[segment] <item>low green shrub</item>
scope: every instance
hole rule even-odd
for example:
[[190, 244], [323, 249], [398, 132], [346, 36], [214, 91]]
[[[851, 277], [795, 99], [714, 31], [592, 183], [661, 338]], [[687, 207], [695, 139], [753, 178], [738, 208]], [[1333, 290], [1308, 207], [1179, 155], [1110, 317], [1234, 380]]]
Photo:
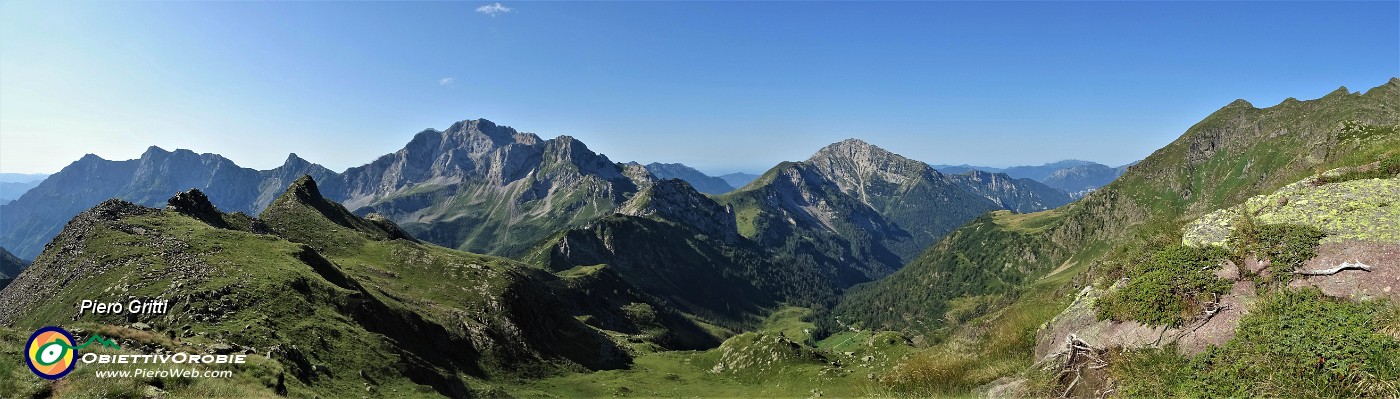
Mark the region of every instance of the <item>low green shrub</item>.
[[1197, 248], [1181, 245], [1172, 245], [1155, 252], [1146, 261], [1131, 265], [1127, 275], [1129, 279], [1125, 286], [1100, 298], [1096, 303], [1099, 319], [1134, 320], [1150, 325], [1158, 326], [1162, 325], [1177, 326], [1188, 320], [1200, 311], [1201, 304], [1208, 302], [1229, 291], [1231, 283], [1227, 280], [1214, 276], [1214, 272], [1227, 256], [1226, 251], [1218, 247]]
[[1294, 271], [1306, 261], [1316, 256], [1316, 249], [1320, 241], [1326, 234], [1316, 227], [1290, 224], [1274, 224], [1256, 225], [1247, 222], [1240, 223], [1231, 234], [1227, 241], [1234, 252], [1232, 257], [1238, 265], [1246, 257], [1250, 256], [1269, 261], [1268, 273], [1255, 279], [1256, 286], [1265, 289], [1280, 287], [1288, 283], [1294, 275]]

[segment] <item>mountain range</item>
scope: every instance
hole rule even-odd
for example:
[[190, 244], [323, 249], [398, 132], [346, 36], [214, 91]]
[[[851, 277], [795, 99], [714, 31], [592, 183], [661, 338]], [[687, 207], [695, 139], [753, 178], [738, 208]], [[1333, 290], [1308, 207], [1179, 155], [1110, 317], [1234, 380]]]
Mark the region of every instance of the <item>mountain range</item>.
[[1081, 198], [1094, 189], [1106, 185], [1124, 173], [1127, 168], [1137, 162], [1117, 167], [1111, 167], [1093, 162], [1080, 160], [1065, 160], [1036, 166], [1015, 166], [1007, 168], [1001, 168], [967, 165], [934, 165], [933, 167], [945, 173], [960, 174], [975, 171], [1003, 173], [1014, 178], [1024, 178], [1034, 180], [1063, 191], [1074, 199]]
[[[391, 396], [855, 396], [876, 392], [907, 396], [1100, 396], [1111, 390], [1129, 396], [1393, 396], [1399, 350], [1393, 303], [1369, 298], [1392, 297], [1397, 228], [1390, 193], [1400, 171], [1400, 78], [1359, 94], [1342, 88], [1321, 98], [1258, 108], [1240, 99], [1219, 109], [1103, 187], [1085, 188], [1081, 200], [1028, 177], [970, 169], [954, 174], [852, 138], [828, 145], [802, 161], [783, 162], [732, 191], [708, 195], [683, 178], [663, 178], [642, 164], [614, 162], [566, 135], [547, 140], [481, 119], [418, 133], [403, 149], [338, 174], [291, 155], [283, 166], [266, 172], [242, 168], [217, 155], [152, 148], [135, 161], [109, 161], [87, 155], [0, 210], [1, 220], [25, 219], [19, 227], [0, 226], [0, 245], [27, 244], [38, 256], [0, 291], [0, 352], [18, 355], [30, 330], [60, 321], [77, 333], [117, 337], [124, 353], [245, 353], [252, 359], [233, 379], [136, 379], [125, 385], [74, 374], [59, 384], [45, 383], [23, 368], [0, 368], [0, 396]], [[86, 298], [171, 299], [171, 313], [122, 315], [75, 312], [73, 305]], [[1311, 269], [1364, 260], [1372, 266], [1327, 280], [1277, 267], [1293, 258], [1314, 260]], [[1039, 169], [1033, 177], [1085, 184], [1103, 165], [1073, 162]], [[1201, 326], [1215, 340], [1192, 353], [1175, 344]], [[1121, 317], [1124, 309], [1201, 324], [1167, 324]], [[1233, 249], [1189, 247], [1204, 235], [1235, 242]], [[52, 231], [42, 248], [17, 238]]]
[[[416, 134], [403, 149], [339, 174], [291, 154], [281, 167], [265, 171], [242, 168], [218, 154], [196, 154], [187, 150], [166, 151], [152, 146], [136, 160], [111, 161], [89, 154], [51, 176], [14, 202], [0, 207], [0, 243], [21, 258], [33, 258], [69, 217], [108, 198], [117, 198], [147, 206], [158, 206], [165, 194], [190, 188], [201, 189], [219, 209], [254, 214], [265, 208], [281, 188], [301, 174], [315, 177], [326, 197], [342, 202], [356, 214], [379, 213], [420, 239], [472, 252], [518, 257], [555, 233], [585, 225], [614, 213], [629, 198], [659, 178], [650, 169], [708, 184], [716, 191], [724, 189], [720, 181], [678, 164], [619, 164], [588, 149], [583, 143], [567, 136], [547, 140], [484, 120], [459, 121], [443, 131], [429, 129]], [[994, 207], [1025, 211], [1053, 208], [1069, 201], [1032, 181], [987, 177], [947, 178], [939, 174], [928, 177], [943, 189], [947, 182], [992, 202]], [[914, 232], [920, 238], [905, 245], [919, 246], [986, 208], [985, 203], [970, 211], [952, 206], [935, 211], [955, 215], [930, 222], [940, 228]], [[897, 257], [882, 257], [880, 270], [891, 271], [913, 250], [899, 250]], [[910, 169], [927, 169], [927, 165], [904, 159]], [[926, 212], [932, 209], [910, 208], [888, 212]], [[861, 207], [883, 206], [865, 200]], [[871, 166], [848, 162], [847, 168]], [[823, 178], [812, 184], [837, 183]]]

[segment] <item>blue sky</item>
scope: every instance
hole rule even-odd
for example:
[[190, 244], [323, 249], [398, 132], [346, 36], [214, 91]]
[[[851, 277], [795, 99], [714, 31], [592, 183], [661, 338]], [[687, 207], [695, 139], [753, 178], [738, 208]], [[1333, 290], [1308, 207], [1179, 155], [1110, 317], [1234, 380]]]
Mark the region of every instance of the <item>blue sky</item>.
[[683, 162], [708, 172], [761, 171], [780, 161], [804, 159], [823, 145], [853, 136], [928, 163], [1006, 166], [1078, 158], [1116, 165], [1139, 159], [1169, 142], [1198, 120], [1238, 97], [1266, 107], [1289, 97], [1317, 98], [1341, 86], [1363, 91], [1400, 74], [1400, 2], [1200, 2], [1178, 3], [1108, 2], [683, 3], [667, 2], [429, 2], [68, 3], [0, 1], [0, 173], [53, 172], [88, 152], [110, 159], [134, 159], [149, 145], [223, 154], [243, 166], [266, 169], [278, 166], [290, 151], [339, 171], [401, 148], [415, 132], [480, 117], [548, 137], [571, 134], [616, 161]]

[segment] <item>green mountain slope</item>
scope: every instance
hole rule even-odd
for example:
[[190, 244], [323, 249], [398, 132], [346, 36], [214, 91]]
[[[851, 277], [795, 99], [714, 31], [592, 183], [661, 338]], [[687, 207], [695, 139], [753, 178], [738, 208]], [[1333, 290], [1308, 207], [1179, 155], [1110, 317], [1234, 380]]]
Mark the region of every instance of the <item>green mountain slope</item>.
[[[943, 325], [948, 296], [940, 292], [948, 287], [985, 287], [961, 294], [996, 293], [1060, 267], [1082, 266], [1111, 247], [1159, 231], [1177, 230], [1184, 223], [1211, 210], [1232, 205], [1326, 169], [1373, 162], [1384, 153], [1400, 147], [1400, 78], [1359, 94], [1340, 89], [1314, 101], [1289, 100], [1273, 107], [1259, 109], [1239, 99], [1202, 120], [1173, 142], [1127, 170], [1124, 175], [1107, 186], [1064, 208], [1024, 217], [1005, 215], [979, 219], [930, 249], [895, 275], [853, 290], [837, 308], [836, 314], [842, 321], [889, 329], [929, 330]], [[1016, 278], [994, 276], [1003, 273], [1021, 274]], [[997, 246], [982, 242], [996, 236]], [[959, 276], [981, 276], [971, 280]]]
[[840, 191], [839, 187], [825, 179], [812, 167], [803, 163], [782, 163], [742, 189], [716, 198], [721, 203], [733, 208], [740, 234], [777, 253], [792, 257], [803, 263], [812, 264], [829, 279], [844, 287], [890, 274], [902, 264], [901, 256], [892, 249], [914, 247], [912, 234], [887, 220], [869, 206]]
[[[387, 223], [358, 218], [322, 197], [310, 178], [297, 180], [260, 218], [217, 212], [197, 190], [175, 196], [165, 210], [146, 208], [118, 200], [108, 201], [75, 217], [36, 262], [0, 293], [0, 325], [22, 331], [53, 324], [126, 336], [121, 345], [128, 352], [246, 350], [254, 360], [234, 369], [239, 379], [168, 388], [177, 396], [198, 396], [213, 384], [233, 385], [241, 392], [288, 392], [292, 395], [334, 397], [379, 392], [389, 396], [471, 396], [474, 389], [489, 389], [491, 379], [544, 375], [560, 371], [625, 367], [630, 361], [627, 351], [602, 331], [585, 325], [559, 297], [574, 295], [552, 277], [505, 259], [469, 254], [416, 242]], [[84, 299], [123, 301], [133, 298], [170, 300], [169, 313], [145, 315], [78, 314], [74, 305]], [[120, 396], [158, 382], [146, 379], [125, 385], [73, 378], [60, 387], [75, 395]], [[35, 379], [31, 387], [46, 387], [24, 369], [4, 378]]]
[[541, 249], [537, 256], [550, 270], [563, 271], [580, 266], [601, 265], [643, 292], [661, 299], [671, 307], [732, 331], [750, 330], [765, 315], [784, 303], [825, 308], [834, 303], [837, 291], [833, 283], [808, 264], [775, 257], [753, 242], [739, 235], [731, 213], [681, 180], [662, 180], [639, 193], [615, 214], [583, 228], [566, 231], [552, 244]]

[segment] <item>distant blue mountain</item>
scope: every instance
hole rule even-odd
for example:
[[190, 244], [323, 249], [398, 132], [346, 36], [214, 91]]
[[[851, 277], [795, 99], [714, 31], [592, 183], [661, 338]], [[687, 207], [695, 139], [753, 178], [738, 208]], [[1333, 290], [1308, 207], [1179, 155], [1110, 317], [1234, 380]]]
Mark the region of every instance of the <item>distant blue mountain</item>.
[[1123, 173], [1126, 168], [1136, 162], [1117, 167], [1112, 167], [1090, 161], [1078, 160], [1065, 160], [1036, 166], [1015, 166], [1007, 168], [1001, 168], [967, 165], [933, 165], [935, 169], [947, 174], [963, 174], [973, 170], [995, 173], [1003, 173], [1014, 178], [1028, 178], [1064, 192], [1074, 199], [1082, 197], [1088, 193], [1111, 182]]
[[695, 169], [680, 163], [650, 163], [644, 167], [654, 176], [660, 179], [680, 179], [686, 181], [697, 191], [708, 194], [722, 194], [734, 190], [735, 186], [731, 185], [724, 179], [707, 175]]
[[30, 174], [8, 173], [0, 173], [0, 205], [8, 203], [15, 199], [19, 198], [24, 193], [40, 184], [50, 174]]
[[0, 173], [0, 182], [5, 182], [22, 183], [42, 181], [50, 175], [48, 174], [30, 174], [8, 173]]
[[759, 177], [758, 174], [745, 173], [741, 172], [737, 172], [718, 176], [719, 178], [724, 180], [731, 186], [737, 188], [742, 187], [746, 185]]
[[26, 192], [42, 183], [42, 179], [34, 181], [26, 182], [0, 182], [0, 202], [7, 202], [18, 198]]

